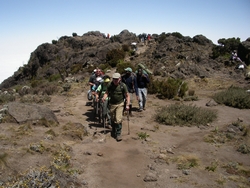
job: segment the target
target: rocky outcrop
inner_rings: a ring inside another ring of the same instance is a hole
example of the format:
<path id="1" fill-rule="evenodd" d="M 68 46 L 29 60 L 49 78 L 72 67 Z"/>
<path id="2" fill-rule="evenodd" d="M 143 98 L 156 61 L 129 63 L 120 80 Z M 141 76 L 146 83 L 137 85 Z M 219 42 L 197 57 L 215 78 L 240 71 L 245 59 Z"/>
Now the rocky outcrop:
<path id="1" fill-rule="evenodd" d="M 147 44 L 140 41 L 137 35 L 125 29 L 117 35 L 115 35 L 108 39 L 104 34 L 98 31 L 91 31 L 80 36 L 75 35 L 71 37 L 69 36 L 63 36 L 57 41 L 52 41 L 52 44 L 48 43 L 40 44 L 31 55 L 28 64 L 21 67 L 10 77 L 0 84 L 0 89 L 7 88 L 20 84 L 25 84 L 25 81 L 33 79 L 39 80 L 48 79 L 52 76 L 61 73 L 66 77 L 70 74 L 83 74 L 95 67 L 106 62 L 106 56 L 108 52 L 114 49 L 120 49 L 125 45 L 131 47 L 132 42 L 137 43 L 137 53 L 130 55 L 124 59 L 135 66 L 142 62 L 145 65 L 157 76 L 179 78 L 183 79 L 196 76 L 202 78 L 211 76 L 218 71 L 228 74 L 230 71 L 230 76 L 236 77 L 236 72 L 227 68 L 223 62 L 226 60 L 212 59 L 212 50 L 215 45 L 203 35 L 197 35 L 192 38 L 188 36 L 184 36 L 173 34 L 151 34 L 152 38 Z M 238 50 L 238 54 L 248 66 L 250 63 L 250 38 L 241 43 Z M 77 67 L 78 72 L 73 72 L 75 67 Z"/>
<path id="2" fill-rule="evenodd" d="M 11 102 L 6 105 L 8 113 L 18 122 L 16 123 L 23 123 L 29 121 L 34 121 L 38 120 L 45 119 L 48 121 L 52 121 L 53 122 L 58 123 L 58 121 L 53 111 L 46 107 L 41 105 L 33 104 L 27 104 L 16 102 Z"/>

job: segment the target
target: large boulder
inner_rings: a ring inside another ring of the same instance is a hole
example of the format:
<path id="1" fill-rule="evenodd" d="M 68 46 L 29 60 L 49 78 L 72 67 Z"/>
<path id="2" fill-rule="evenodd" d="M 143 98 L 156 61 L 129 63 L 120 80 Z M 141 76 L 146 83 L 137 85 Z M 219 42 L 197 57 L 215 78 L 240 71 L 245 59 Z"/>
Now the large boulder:
<path id="1" fill-rule="evenodd" d="M 49 121 L 55 122 L 58 123 L 58 121 L 55 115 L 52 110 L 51 110 L 47 107 L 41 105 L 33 104 L 27 104 L 16 102 L 12 102 L 7 104 L 8 112 L 18 123 L 24 123 L 30 121 L 45 119 Z"/>

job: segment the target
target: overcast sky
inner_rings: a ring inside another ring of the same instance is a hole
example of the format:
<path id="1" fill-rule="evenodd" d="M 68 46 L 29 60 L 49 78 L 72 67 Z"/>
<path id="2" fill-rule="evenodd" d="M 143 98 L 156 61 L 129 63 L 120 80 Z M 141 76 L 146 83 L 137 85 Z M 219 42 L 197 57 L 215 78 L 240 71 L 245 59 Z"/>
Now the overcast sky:
<path id="1" fill-rule="evenodd" d="M 59 39 L 62 36 L 72 36 L 72 33 L 76 33 L 81 36 L 89 31 L 99 31 L 106 34 L 115 35 L 119 34 L 122 30 L 126 29 L 138 35 L 143 32 L 153 34 L 160 34 L 163 32 L 179 32 L 184 36 L 188 36 L 192 37 L 196 35 L 202 34 L 217 44 L 218 39 L 225 38 L 239 37 L 244 42 L 250 35 L 250 0 L 156 0 L 152 1 L 146 0 L 39 0 L 0 0 L 0 32 L 1 36 L 0 49 L 0 61 L 1 65 L 0 78 L 0 83 L 5 79 L 13 75 L 18 68 L 28 63 L 30 55 L 39 45 Z"/>

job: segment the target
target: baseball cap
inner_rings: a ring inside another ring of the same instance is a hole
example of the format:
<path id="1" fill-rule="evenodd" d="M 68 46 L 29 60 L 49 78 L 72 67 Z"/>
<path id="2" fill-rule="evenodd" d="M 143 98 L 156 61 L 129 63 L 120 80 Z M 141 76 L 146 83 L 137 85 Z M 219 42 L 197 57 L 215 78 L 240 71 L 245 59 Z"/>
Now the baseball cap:
<path id="1" fill-rule="evenodd" d="M 118 79 L 122 76 L 118 73 L 114 73 L 112 77 L 115 79 Z"/>
<path id="2" fill-rule="evenodd" d="M 132 69 L 130 67 L 126 67 L 128 68 L 124 69 L 125 71 L 132 72 Z"/>
<path id="3" fill-rule="evenodd" d="M 111 79 L 107 78 L 103 81 L 106 82 L 110 82 L 110 80 Z"/>

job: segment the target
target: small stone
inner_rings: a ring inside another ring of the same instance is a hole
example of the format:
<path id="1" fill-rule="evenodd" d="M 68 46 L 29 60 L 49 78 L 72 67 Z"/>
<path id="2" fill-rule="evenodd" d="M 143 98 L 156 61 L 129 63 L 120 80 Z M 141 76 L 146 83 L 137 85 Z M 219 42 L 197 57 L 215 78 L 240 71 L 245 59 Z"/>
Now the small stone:
<path id="1" fill-rule="evenodd" d="M 144 181 L 147 182 L 157 181 L 157 178 L 155 174 L 150 173 L 144 177 Z"/>
<path id="2" fill-rule="evenodd" d="M 84 152 L 85 155 L 92 155 L 92 153 L 88 151 Z"/>
<path id="3" fill-rule="evenodd" d="M 99 152 L 96 154 L 99 156 L 103 156 L 103 153 Z"/>
<path id="4" fill-rule="evenodd" d="M 185 168 L 182 172 L 184 173 L 182 174 L 189 175 L 190 174 L 190 170 L 186 169 Z"/>
<path id="5" fill-rule="evenodd" d="M 178 176 L 174 174 L 169 177 L 172 179 L 178 178 Z"/>
<path id="6" fill-rule="evenodd" d="M 170 148 L 166 151 L 169 152 L 167 153 L 174 154 L 174 151 L 173 153 L 172 148 Z"/>

